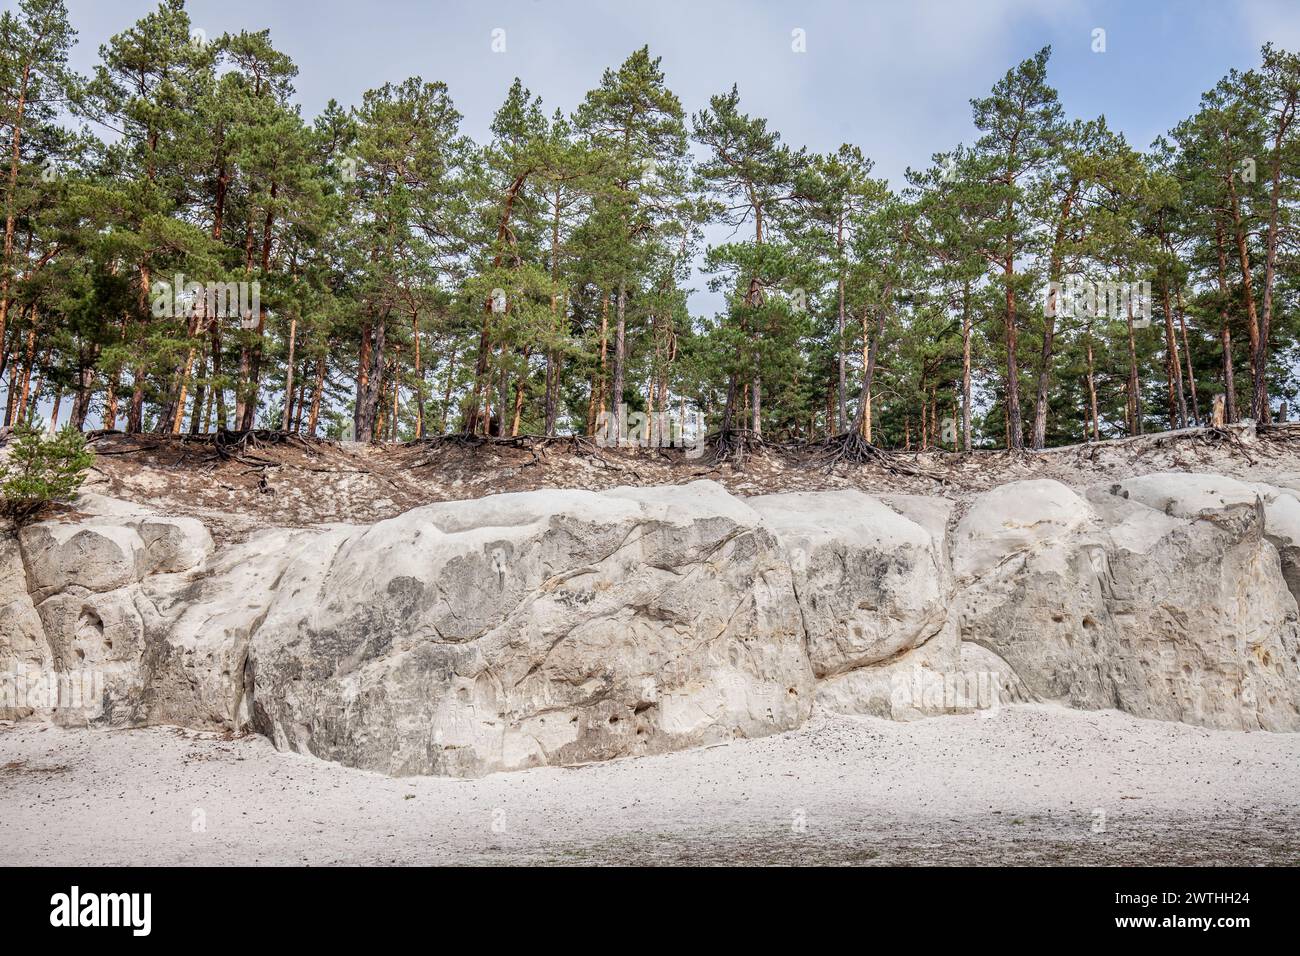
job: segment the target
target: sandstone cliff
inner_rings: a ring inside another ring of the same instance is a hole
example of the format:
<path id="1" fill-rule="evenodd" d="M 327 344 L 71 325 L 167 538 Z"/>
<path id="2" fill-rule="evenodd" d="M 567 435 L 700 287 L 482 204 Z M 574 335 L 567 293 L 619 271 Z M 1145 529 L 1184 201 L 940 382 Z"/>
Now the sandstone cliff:
<path id="1" fill-rule="evenodd" d="M 94 495 L 83 497 L 79 514 L 0 536 L 0 670 L 8 683 L 0 717 L 46 716 L 61 723 L 119 727 L 164 724 L 265 733 L 277 746 L 384 773 L 463 775 L 661 752 L 797 728 L 815 708 L 906 719 L 1035 698 L 1223 729 L 1300 731 L 1299 499 L 1292 489 L 1208 474 L 1162 473 L 1074 489 L 1054 480 L 1012 481 L 963 502 L 917 495 L 871 495 L 852 489 L 738 497 L 710 480 L 678 486 L 520 492 L 426 505 L 374 523 L 272 529 L 217 547 L 203 523 Z M 35 691 L 42 677 L 84 690 Z"/>

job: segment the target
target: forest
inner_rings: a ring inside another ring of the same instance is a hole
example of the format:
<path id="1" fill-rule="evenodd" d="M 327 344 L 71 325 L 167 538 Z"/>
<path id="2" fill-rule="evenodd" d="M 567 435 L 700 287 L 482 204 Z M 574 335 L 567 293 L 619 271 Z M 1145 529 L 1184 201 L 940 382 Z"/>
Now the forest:
<path id="1" fill-rule="evenodd" d="M 609 67 L 571 113 L 552 108 L 518 78 L 495 113 L 488 142 L 470 139 L 444 82 L 410 76 L 305 118 L 295 100 L 296 67 L 264 30 L 208 37 L 193 29 L 182 0 L 168 0 L 104 44 L 89 76 L 68 66 L 76 37 L 62 0 L 25 0 L 0 17 L 4 232 L 0 286 L 0 378 L 7 427 L 40 417 L 48 426 L 188 435 L 259 429 L 372 442 L 406 442 L 440 435 L 593 437 L 611 420 L 699 417 L 722 449 L 763 442 L 856 443 L 888 449 L 1040 448 L 1220 422 L 1285 420 L 1295 404 L 1300 298 L 1295 272 L 1300 204 L 1300 57 L 1269 45 L 1201 96 L 1199 108 L 1145 148 L 1131 145 L 1101 117 L 1068 116 L 1051 84 L 1050 48 L 1035 52 L 970 101 L 975 136 L 917 164 L 895 185 L 874 174 L 870 142 L 819 153 L 787 143 L 731 86 L 689 114 L 648 47 Z M 705 282 L 726 304 L 718 315 L 691 314 L 692 282 Z M 1065 304 L 1062 289 L 1104 290 Z"/>

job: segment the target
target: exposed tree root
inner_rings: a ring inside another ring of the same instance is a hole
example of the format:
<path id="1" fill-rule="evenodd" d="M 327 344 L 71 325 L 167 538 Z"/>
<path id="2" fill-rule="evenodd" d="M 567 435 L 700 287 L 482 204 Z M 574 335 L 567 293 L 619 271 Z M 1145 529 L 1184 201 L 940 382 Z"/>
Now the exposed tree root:
<path id="1" fill-rule="evenodd" d="M 706 439 L 706 444 L 709 450 L 707 458 L 711 465 L 729 464 L 739 468 L 743 467 L 746 459 L 757 453 L 772 451 L 787 451 L 791 446 L 787 443 L 774 442 L 764 439 L 761 434 L 745 429 L 731 429 L 709 435 Z"/>
<path id="2" fill-rule="evenodd" d="M 575 454 L 590 458 L 603 467 L 625 472 L 629 469 L 608 459 L 602 454 L 603 448 L 590 437 L 579 435 L 522 435 L 498 437 L 467 433 L 452 433 L 448 434 L 426 436 L 404 443 L 404 447 L 427 447 L 435 452 L 412 467 L 419 468 L 428 467 L 438 462 L 436 452 L 444 448 L 476 449 L 482 447 L 528 450 L 534 459 L 523 467 L 530 467 L 543 464 L 548 460 L 547 449 L 552 446 L 572 448 Z"/>
<path id="3" fill-rule="evenodd" d="M 1135 460 L 1139 459 L 1155 449 L 1175 446 L 1184 443 L 1189 443 L 1194 447 L 1211 447 L 1226 443 L 1230 445 L 1252 465 L 1256 463 L 1243 439 L 1241 429 L 1236 427 L 1221 427 L 1209 426 L 1175 430 L 1157 435 L 1151 436 L 1150 444 L 1140 450 Z M 1268 427 L 1257 428 L 1257 434 L 1261 433 Z"/>
<path id="4" fill-rule="evenodd" d="M 267 445 L 282 444 L 297 436 L 287 433 L 266 430 L 232 431 L 222 429 L 210 435 L 188 436 L 178 436 L 183 444 L 193 443 L 210 447 L 221 460 L 232 460 L 244 465 L 253 471 L 264 472 L 267 468 L 281 468 L 283 464 L 253 453 Z M 259 482 L 259 488 L 264 482 L 264 475 Z"/>
<path id="5" fill-rule="evenodd" d="M 828 473 L 841 465 L 859 465 L 874 464 L 894 474 L 925 478 L 943 485 L 948 484 L 948 478 L 903 464 L 896 455 L 874 445 L 855 430 L 817 442 L 813 460 Z"/>
<path id="6" fill-rule="evenodd" d="M 961 475 L 983 473 L 983 465 L 1017 474 L 1059 454 L 1068 455 L 1082 469 L 1095 467 L 1115 450 L 1132 445 L 1130 459 L 1137 462 L 1161 449 L 1174 453 L 1173 466 L 1182 468 L 1218 448 L 1229 448 L 1248 464 L 1279 455 L 1300 443 L 1300 423 L 1253 426 L 1248 424 L 1192 428 L 1036 450 L 987 450 L 941 460 L 962 462 L 950 475 L 943 466 L 931 471 L 918 465 L 914 454 L 877 447 L 855 431 L 815 440 L 761 434 L 742 428 L 708 435 L 705 454 L 696 462 L 690 450 L 641 446 L 611 447 L 587 435 L 520 435 L 500 437 L 461 433 L 430 435 L 396 446 L 382 442 L 375 449 L 400 447 L 417 451 L 392 463 L 382 455 L 327 439 L 268 429 L 223 430 L 201 435 L 163 435 L 103 430 L 87 433 L 87 440 L 98 456 L 139 456 L 151 460 L 159 456 L 177 466 L 211 470 L 223 464 L 237 463 L 246 475 L 265 476 L 292 471 L 367 475 L 418 497 L 426 469 L 479 471 L 496 467 L 547 475 L 567 457 L 575 457 L 636 484 L 645 462 L 683 464 L 693 477 L 716 475 L 720 466 L 759 474 L 817 470 L 843 478 L 852 469 L 871 465 L 887 474 L 949 486 Z M 275 454 L 276 448 L 293 448 L 298 454 Z M 1186 463 L 1177 455 L 1190 452 Z"/>
<path id="7" fill-rule="evenodd" d="M 747 458 L 757 450 L 767 446 L 762 436 L 743 428 L 733 428 L 707 436 L 705 441 L 708 448 L 708 464 L 732 464 L 738 468 L 743 467 Z"/>
<path id="8" fill-rule="evenodd" d="M 1300 423 L 1275 423 L 1256 427 L 1256 435 L 1265 442 L 1269 444 L 1294 445 L 1300 443 Z M 1237 447 L 1242 447 L 1238 436 L 1237 441 Z"/>
<path id="9" fill-rule="evenodd" d="M 92 447 L 107 439 L 121 439 L 125 441 L 121 447 L 105 448 L 93 447 L 97 456 L 129 455 L 153 452 L 168 446 L 179 446 L 186 455 L 191 447 L 210 452 L 200 465 L 231 461 L 247 466 L 245 473 L 259 473 L 259 491 L 269 491 L 264 473 L 269 469 L 285 467 L 285 464 L 255 453 L 269 446 L 291 444 L 316 457 L 324 447 L 337 447 L 337 443 L 329 439 L 303 436 L 290 432 L 266 429 L 239 431 L 220 429 L 216 432 L 195 435 L 186 433 L 161 435 L 149 433 L 128 433 L 117 430 L 98 430 L 87 433 L 86 442 Z"/>

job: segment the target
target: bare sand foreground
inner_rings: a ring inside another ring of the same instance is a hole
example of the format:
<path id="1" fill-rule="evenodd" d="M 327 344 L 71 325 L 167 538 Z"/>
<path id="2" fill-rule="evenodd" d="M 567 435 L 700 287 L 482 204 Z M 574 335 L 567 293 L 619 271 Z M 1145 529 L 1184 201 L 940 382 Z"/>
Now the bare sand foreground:
<path id="1" fill-rule="evenodd" d="M 1046 705 L 1020 705 L 984 715 L 948 716 L 905 724 L 867 718 L 819 717 L 795 732 L 688 752 L 565 769 L 550 768 L 467 779 L 382 777 L 275 750 L 260 736 L 231 739 L 173 729 L 77 732 L 35 723 L 0 725 L 0 863 L 15 865 L 211 864 L 828 863 L 895 864 L 1295 864 L 1300 861 L 1300 735 L 1226 732 L 1137 719 L 1113 711 L 1077 712 Z"/>

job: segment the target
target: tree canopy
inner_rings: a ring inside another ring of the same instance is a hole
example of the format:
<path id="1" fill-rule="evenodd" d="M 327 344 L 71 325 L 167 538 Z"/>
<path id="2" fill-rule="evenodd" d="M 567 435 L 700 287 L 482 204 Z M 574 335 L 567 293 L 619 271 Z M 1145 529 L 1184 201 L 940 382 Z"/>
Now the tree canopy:
<path id="1" fill-rule="evenodd" d="M 1271 46 L 1204 94 L 1198 109 L 1143 151 L 1096 117 L 1070 117 L 1050 83 L 1050 48 L 1036 52 L 971 101 L 975 140 L 929 158 L 895 187 L 874 176 L 870 142 L 819 154 L 789 143 L 731 86 L 689 115 L 650 49 L 633 50 L 566 116 L 516 78 L 481 144 L 467 137 L 445 83 L 417 77 L 391 82 L 308 119 L 294 100 L 295 66 L 264 30 L 207 38 L 193 31 L 182 0 L 169 0 L 107 41 L 89 77 L 67 67 L 75 36 L 61 0 L 24 0 L 0 17 L 0 124 L 7 147 L 0 296 L 0 374 L 6 426 L 47 410 L 52 424 L 167 434 L 265 428 L 370 441 L 398 441 L 445 433 L 593 435 L 611 415 L 621 434 L 624 414 L 703 419 L 718 434 L 810 441 L 851 435 L 890 448 L 1037 447 L 1250 417 L 1269 422 L 1294 409 L 1300 328 L 1297 213 L 1300 209 L 1300 57 Z M 690 313 L 694 267 L 726 303 L 716 315 Z M 725 241 L 704 243 L 709 224 L 724 225 Z"/>

